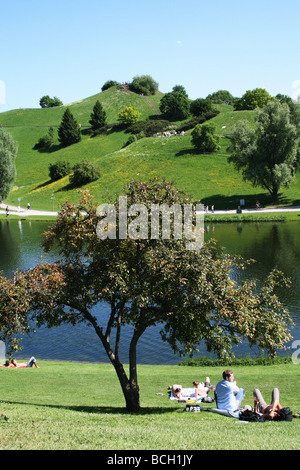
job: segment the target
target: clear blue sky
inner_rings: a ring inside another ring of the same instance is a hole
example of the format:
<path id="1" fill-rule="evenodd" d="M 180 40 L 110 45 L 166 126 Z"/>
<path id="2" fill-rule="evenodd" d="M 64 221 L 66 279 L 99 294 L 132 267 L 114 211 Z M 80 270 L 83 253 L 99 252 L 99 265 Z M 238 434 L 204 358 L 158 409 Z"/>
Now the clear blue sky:
<path id="1" fill-rule="evenodd" d="M 17 0 L 0 0 L 1 25 L 0 30 L 0 112 L 16 108 L 39 107 L 39 99 L 44 95 L 57 96 L 66 104 L 98 93 L 106 80 L 131 81 L 134 76 L 148 74 L 158 82 L 160 91 L 169 93 L 176 84 L 183 85 L 191 99 L 204 98 L 210 93 L 222 89 L 228 90 L 235 96 L 241 96 L 246 90 L 258 87 L 265 88 L 271 94 L 283 93 L 292 96 L 300 95 L 300 0 L 210 0 L 153 0 L 149 1 L 133 0 Z"/>

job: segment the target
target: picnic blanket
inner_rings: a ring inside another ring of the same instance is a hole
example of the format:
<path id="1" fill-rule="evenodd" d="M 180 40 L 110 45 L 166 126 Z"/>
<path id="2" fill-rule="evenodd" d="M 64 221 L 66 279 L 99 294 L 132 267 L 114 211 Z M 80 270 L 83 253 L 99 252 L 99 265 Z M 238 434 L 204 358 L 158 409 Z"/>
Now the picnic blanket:
<path id="1" fill-rule="evenodd" d="M 182 396 L 181 400 L 185 400 L 192 399 L 196 400 L 195 393 L 195 388 L 182 388 L 181 392 L 182 394 Z M 178 400 L 178 398 L 173 395 L 173 391 L 171 389 L 170 398 L 172 400 Z M 202 396 L 197 398 L 200 402 L 201 397 L 202 399 Z M 206 392 L 205 394 L 203 394 L 203 397 L 207 396 Z"/>

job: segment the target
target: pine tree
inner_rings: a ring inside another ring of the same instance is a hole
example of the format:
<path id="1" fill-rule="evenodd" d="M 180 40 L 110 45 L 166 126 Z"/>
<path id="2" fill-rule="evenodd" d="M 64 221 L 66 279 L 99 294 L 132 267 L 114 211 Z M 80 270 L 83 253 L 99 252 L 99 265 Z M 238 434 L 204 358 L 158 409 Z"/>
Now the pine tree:
<path id="1" fill-rule="evenodd" d="M 99 100 L 97 100 L 90 117 L 92 117 L 91 118 L 89 122 L 91 125 L 93 131 L 94 131 L 98 130 L 106 125 L 106 113 L 103 108 Z"/>
<path id="2" fill-rule="evenodd" d="M 64 147 L 71 145 L 80 141 L 81 139 L 80 129 L 78 124 L 68 107 L 63 116 L 58 132 L 59 140 Z"/>

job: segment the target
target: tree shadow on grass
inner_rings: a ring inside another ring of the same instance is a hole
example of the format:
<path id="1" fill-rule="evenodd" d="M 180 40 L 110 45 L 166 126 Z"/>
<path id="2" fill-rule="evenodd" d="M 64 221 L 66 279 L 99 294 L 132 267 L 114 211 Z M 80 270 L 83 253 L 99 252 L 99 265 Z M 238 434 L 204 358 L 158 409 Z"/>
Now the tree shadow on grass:
<path id="1" fill-rule="evenodd" d="M 173 412 L 179 409 L 173 406 L 163 407 L 142 407 L 138 413 L 134 413 L 127 411 L 125 407 L 103 406 L 99 406 L 69 405 L 60 405 L 39 403 L 35 403 L 12 401 L 2 401 L 2 403 L 6 403 L 12 405 L 21 405 L 48 408 L 61 409 L 79 412 L 88 413 L 111 414 L 125 414 L 144 415 L 161 414 Z M 179 411 L 182 411 L 181 407 Z"/>

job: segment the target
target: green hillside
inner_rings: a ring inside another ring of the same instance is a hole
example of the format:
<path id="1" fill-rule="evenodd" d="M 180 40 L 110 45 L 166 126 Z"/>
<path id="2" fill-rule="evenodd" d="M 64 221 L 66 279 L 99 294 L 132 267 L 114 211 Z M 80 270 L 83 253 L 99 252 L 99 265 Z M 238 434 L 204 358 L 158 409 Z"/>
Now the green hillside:
<path id="1" fill-rule="evenodd" d="M 265 205 L 271 204 L 268 194 L 244 182 L 241 177 L 227 161 L 230 130 L 237 119 L 247 119 L 254 123 L 254 111 L 233 111 L 232 107 L 224 105 L 219 106 L 220 113 L 212 121 L 221 137 L 221 150 L 207 156 L 196 153 L 191 143 L 191 131 L 186 132 L 184 136 L 158 137 L 144 138 L 122 149 L 129 136 L 124 130 L 109 129 L 106 134 L 93 137 L 86 132 L 89 127 L 89 118 L 95 103 L 98 99 L 105 109 L 109 123 L 116 123 L 119 111 L 129 105 L 136 106 L 141 113 L 141 120 L 152 119 L 159 115 L 159 104 L 163 94 L 158 92 L 155 96 L 143 96 L 113 87 L 101 93 L 73 103 L 56 108 L 20 109 L 0 114 L 0 122 L 19 144 L 19 150 L 16 162 L 17 168 L 17 181 L 6 202 L 15 206 L 21 197 L 21 206 L 25 207 L 29 201 L 32 209 L 52 210 L 52 193 L 54 197 L 54 209 L 57 210 L 62 202 L 67 199 L 77 201 L 79 197 L 78 190 L 71 187 L 68 176 L 54 183 L 49 179 L 49 165 L 59 160 L 68 160 L 72 165 L 84 159 L 92 161 L 102 174 L 98 180 L 86 186 L 98 200 L 105 201 L 107 194 L 119 193 L 131 179 L 146 180 L 153 176 L 165 177 L 168 181 L 174 181 L 179 188 L 193 195 L 195 199 L 209 205 L 214 204 L 216 209 L 236 208 L 241 198 L 245 198 L 247 207 L 253 207 L 257 199 Z M 39 138 L 45 135 L 49 127 L 58 128 L 66 107 L 70 108 L 77 122 L 81 124 L 82 134 L 81 142 L 62 149 L 57 139 L 56 145 L 48 152 L 33 149 Z M 300 204 L 299 177 L 281 197 L 281 204 Z"/>

